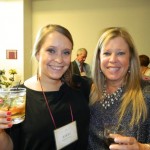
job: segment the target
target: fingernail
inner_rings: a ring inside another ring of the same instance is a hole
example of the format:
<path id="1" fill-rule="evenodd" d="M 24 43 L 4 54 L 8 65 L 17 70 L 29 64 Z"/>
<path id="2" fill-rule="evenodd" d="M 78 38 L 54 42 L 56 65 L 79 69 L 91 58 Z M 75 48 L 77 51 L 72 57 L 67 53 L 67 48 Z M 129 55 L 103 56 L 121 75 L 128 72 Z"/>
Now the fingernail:
<path id="1" fill-rule="evenodd" d="M 12 124 L 8 124 L 9 129 L 11 126 L 12 128 Z"/>
<path id="2" fill-rule="evenodd" d="M 11 115 L 11 112 L 9 111 L 8 110 L 7 115 Z"/>
<path id="3" fill-rule="evenodd" d="M 10 119 L 8 116 L 7 121 L 11 121 L 11 117 Z"/>
<path id="4" fill-rule="evenodd" d="M 3 102 L 3 99 L 0 99 L 0 104 L 4 103 Z"/>

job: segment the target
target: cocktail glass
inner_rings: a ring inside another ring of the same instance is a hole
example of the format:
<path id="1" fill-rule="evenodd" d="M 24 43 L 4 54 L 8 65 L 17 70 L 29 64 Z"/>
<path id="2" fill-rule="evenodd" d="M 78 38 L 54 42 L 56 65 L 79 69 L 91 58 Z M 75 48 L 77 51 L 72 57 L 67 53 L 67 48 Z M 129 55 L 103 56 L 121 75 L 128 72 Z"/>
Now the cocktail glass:
<path id="1" fill-rule="evenodd" d="M 12 122 L 13 124 L 17 124 L 23 122 L 25 118 L 25 114 L 26 98 L 26 88 L 0 88 L 0 110 L 6 111 L 10 111 L 12 116 L 11 115 Z"/>

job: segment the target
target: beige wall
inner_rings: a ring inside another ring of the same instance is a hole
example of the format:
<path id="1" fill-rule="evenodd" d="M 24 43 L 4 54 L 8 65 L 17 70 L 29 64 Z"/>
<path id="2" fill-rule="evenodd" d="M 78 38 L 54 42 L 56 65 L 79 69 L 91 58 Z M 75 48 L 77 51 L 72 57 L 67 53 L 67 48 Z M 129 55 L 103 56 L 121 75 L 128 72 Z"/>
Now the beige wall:
<path id="1" fill-rule="evenodd" d="M 23 6 L 24 6 L 23 12 L 24 10 L 24 18 L 23 16 L 24 22 L 24 51 L 23 49 L 24 57 L 24 78 L 25 80 L 29 78 L 32 74 L 32 62 L 31 58 L 32 50 L 32 1 L 30 0 L 24 0 Z"/>
<path id="2" fill-rule="evenodd" d="M 24 66 L 23 60 L 24 62 L 23 55 L 24 57 L 23 50 L 23 1 L 21 0 L 14 0 L 16 1 L 8 0 L 0 0 L 0 69 L 5 69 L 6 73 L 7 74 L 9 78 L 8 70 L 9 72 L 9 69 L 16 69 L 18 74 L 16 75 L 15 76 L 15 84 L 19 82 L 21 80 L 23 83 L 24 79 L 24 74 L 23 70 Z M 17 59 L 6 59 L 6 51 L 7 49 L 12 50 L 17 50 Z"/>
<path id="3" fill-rule="evenodd" d="M 74 47 L 72 61 L 76 56 L 76 49 L 83 47 L 87 48 L 89 53 L 86 61 L 87 61 L 90 65 L 92 61 L 93 51 L 94 50 L 101 30 L 106 27 L 113 26 L 122 26 L 128 29 L 131 34 L 132 35 L 139 53 L 140 54 L 144 53 L 150 56 L 150 47 L 149 43 L 150 39 L 150 1 L 148 0 L 90 0 L 45 0 L 33 1 L 32 6 L 32 16 L 33 20 L 32 21 L 33 41 L 37 32 L 40 27 L 50 23 L 60 24 L 68 28 L 71 32 L 73 36 L 74 40 Z M 33 67 L 33 73 L 36 69 L 35 63 Z"/>
<path id="4" fill-rule="evenodd" d="M 76 56 L 76 50 L 81 47 L 86 47 L 89 53 L 86 61 L 87 61 L 90 65 L 92 61 L 93 51 L 94 50 L 101 30 L 106 27 L 113 26 L 121 26 L 126 27 L 133 37 L 138 50 L 139 50 L 139 54 L 146 54 L 150 56 L 149 44 L 150 38 L 150 0 L 84 0 L 34 0 L 33 2 L 30 0 L 0 0 L 0 42 L 1 40 L 0 49 L 0 69 L 5 69 L 14 68 L 18 70 L 17 80 L 22 80 L 29 78 L 32 74 L 36 73 L 36 61 L 31 62 L 31 55 L 33 43 L 36 34 L 39 28 L 47 24 L 52 23 L 60 24 L 68 28 L 71 32 L 73 36 L 74 40 L 74 47 L 72 61 Z M 18 49 L 18 60 L 6 60 L 6 49 Z"/>

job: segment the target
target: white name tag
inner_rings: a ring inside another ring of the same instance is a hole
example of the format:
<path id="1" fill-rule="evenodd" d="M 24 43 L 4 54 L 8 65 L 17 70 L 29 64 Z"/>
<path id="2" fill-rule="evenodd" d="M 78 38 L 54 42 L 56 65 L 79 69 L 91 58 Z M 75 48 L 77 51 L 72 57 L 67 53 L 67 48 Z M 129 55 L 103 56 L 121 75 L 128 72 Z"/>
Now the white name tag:
<path id="1" fill-rule="evenodd" d="M 55 130 L 54 131 L 55 141 L 57 150 L 59 150 L 72 143 L 78 139 L 77 131 L 76 122 L 77 121 L 74 121 L 66 125 Z"/>

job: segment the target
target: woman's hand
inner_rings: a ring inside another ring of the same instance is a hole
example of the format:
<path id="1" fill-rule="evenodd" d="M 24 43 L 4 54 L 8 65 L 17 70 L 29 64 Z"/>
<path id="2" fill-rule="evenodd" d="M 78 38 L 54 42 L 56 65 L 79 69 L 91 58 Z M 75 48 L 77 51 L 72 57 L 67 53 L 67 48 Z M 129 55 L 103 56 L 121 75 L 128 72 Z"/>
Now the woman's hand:
<path id="1" fill-rule="evenodd" d="M 9 111 L 1 111 L 0 109 L 0 133 L 4 130 L 2 129 L 6 129 L 12 127 L 11 116 L 11 112 Z"/>
<path id="2" fill-rule="evenodd" d="M 147 149 L 143 149 L 139 142 L 133 137 L 128 137 L 117 134 L 111 134 L 109 135 L 112 139 L 113 137 L 116 144 L 112 144 L 109 146 L 110 150 L 145 150 Z"/>
<path id="3" fill-rule="evenodd" d="M 5 131 L 4 129 L 6 129 L 12 127 L 11 116 L 11 112 L 9 111 L 4 111 L 0 110 L 0 150 L 13 150 L 13 145 L 12 141 L 10 137 Z"/>

